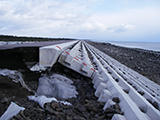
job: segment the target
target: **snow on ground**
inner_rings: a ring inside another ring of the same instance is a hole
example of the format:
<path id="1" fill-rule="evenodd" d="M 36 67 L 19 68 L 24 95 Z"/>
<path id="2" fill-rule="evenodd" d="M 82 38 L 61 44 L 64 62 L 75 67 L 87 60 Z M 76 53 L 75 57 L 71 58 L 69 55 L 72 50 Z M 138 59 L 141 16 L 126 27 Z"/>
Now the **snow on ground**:
<path id="1" fill-rule="evenodd" d="M 14 41 L 10 41 L 4 42 L 6 41 L 0 41 L 0 45 L 7 45 L 18 44 L 31 43 L 35 43 L 31 41 L 28 41 L 22 42 L 20 41 L 16 41 L 12 42 Z"/>

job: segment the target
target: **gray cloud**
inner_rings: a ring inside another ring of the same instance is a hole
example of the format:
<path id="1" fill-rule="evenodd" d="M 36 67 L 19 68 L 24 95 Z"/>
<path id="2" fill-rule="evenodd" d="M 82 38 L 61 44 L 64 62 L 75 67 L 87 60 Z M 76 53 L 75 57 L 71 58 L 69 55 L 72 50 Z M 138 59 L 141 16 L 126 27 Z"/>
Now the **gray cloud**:
<path id="1" fill-rule="evenodd" d="M 105 9 L 114 3 L 112 1 L 108 2 L 108 0 L 64 0 L 0 0 L 0 34 L 6 34 L 19 35 L 30 36 L 61 37 L 90 38 L 119 40 L 120 39 L 136 39 L 139 37 L 140 39 L 151 34 L 154 37 L 157 33 L 159 36 L 160 27 L 159 29 L 160 23 L 159 21 L 160 17 L 160 13 L 159 15 L 160 8 L 151 6 L 147 7 L 141 4 L 143 6 L 140 8 L 122 8 L 122 11 L 119 11 L 119 6 L 114 7 L 114 12 L 110 9 Z M 120 24 L 114 24 L 118 22 Z M 158 41 L 160 39 L 157 37 Z M 116 0 L 118 3 L 120 2 Z M 152 34 L 154 30 L 154 34 Z"/>

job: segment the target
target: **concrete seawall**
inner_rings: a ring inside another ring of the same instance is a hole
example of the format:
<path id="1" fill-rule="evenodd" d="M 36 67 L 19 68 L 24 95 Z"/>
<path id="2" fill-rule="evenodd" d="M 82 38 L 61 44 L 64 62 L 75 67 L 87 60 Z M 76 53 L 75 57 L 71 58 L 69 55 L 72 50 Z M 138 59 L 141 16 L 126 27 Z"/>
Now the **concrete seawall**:
<path id="1" fill-rule="evenodd" d="M 119 105 L 122 113 L 113 115 L 112 120 L 139 119 L 151 119 L 156 120 L 160 118 L 160 86 L 151 81 L 147 78 L 143 76 L 131 69 L 120 63 L 116 60 L 107 55 L 84 41 L 76 41 L 74 42 L 68 42 L 67 44 L 63 44 L 63 42 L 53 44 L 52 46 L 48 46 L 42 45 L 42 47 L 33 45 L 29 46 L 22 47 L 11 47 L 0 50 L 2 58 L 0 61 L 2 63 L 4 63 L 0 65 L 1 68 L 18 69 L 24 68 L 28 69 L 28 62 L 32 66 L 39 62 L 39 66 L 45 66 L 46 69 L 51 68 L 58 62 L 64 66 L 75 71 L 83 76 L 91 79 L 93 84 L 95 91 L 94 95 L 97 97 L 97 101 L 106 103 L 103 107 L 104 111 L 109 109 L 113 106 Z M 43 60 L 47 61 L 49 60 L 52 61 L 44 65 Z M 49 48 L 51 52 L 47 53 Z M 44 52 L 38 52 L 42 50 Z M 44 57 L 45 59 L 41 59 Z"/>

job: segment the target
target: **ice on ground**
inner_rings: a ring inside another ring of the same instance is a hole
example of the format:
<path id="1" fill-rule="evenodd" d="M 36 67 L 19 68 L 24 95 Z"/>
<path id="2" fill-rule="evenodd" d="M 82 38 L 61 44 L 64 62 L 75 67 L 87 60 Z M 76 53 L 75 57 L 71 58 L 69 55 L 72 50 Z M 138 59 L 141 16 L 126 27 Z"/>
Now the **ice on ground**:
<path id="1" fill-rule="evenodd" d="M 30 68 L 28 68 L 32 71 L 37 71 L 42 72 L 40 71 L 44 71 L 48 68 L 38 65 L 40 64 L 38 62 L 37 64 L 33 66 Z"/>
<path id="2" fill-rule="evenodd" d="M 76 98 L 76 95 L 78 95 L 78 92 L 76 91 L 76 87 L 72 85 L 70 85 L 74 82 L 72 81 L 66 77 L 63 76 L 58 74 L 52 74 L 51 76 L 43 75 L 43 76 L 39 78 L 39 85 L 37 91 L 36 96 L 44 95 L 48 97 L 54 97 L 58 99 L 65 99 L 72 98 Z"/>
<path id="3" fill-rule="evenodd" d="M 72 105 L 72 104 L 66 101 L 58 101 L 61 103 L 65 105 Z"/>
<path id="4" fill-rule="evenodd" d="M 8 108 L 5 112 L 0 118 L 0 120 L 7 120 L 11 119 L 14 115 L 17 115 L 22 109 L 22 111 L 26 108 L 22 107 L 19 106 L 13 102 L 11 102 L 10 106 Z"/>
<path id="5" fill-rule="evenodd" d="M 17 83 L 20 82 L 22 86 L 28 90 L 29 91 L 31 91 L 27 86 L 24 81 L 22 76 L 21 72 L 20 72 L 16 70 L 0 69 L 0 75 L 5 76 L 7 76 L 12 79 L 12 81 Z"/>
<path id="6" fill-rule="evenodd" d="M 28 99 L 31 100 L 35 101 L 35 102 L 39 103 L 39 105 L 43 108 L 44 108 L 44 104 L 47 103 L 49 103 L 53 101 L 59 102 L 64 104 L 65 105 L 73 105 L 71 103 L 64 101 L 59 101 L 55 98 L 53 97 L 49 98 L 43 95 L 37 97 L 35 96 L 28 96 Z"/>
<path id="7" fill-rule="evenodd" d="M 37 97 L 35 96 L 28 96 L 28 99 L 33 101 L 38 102 L 41 107 L 44 108 L 44 104 L 47 103 L 51 103 L 49 102 L 54 101 L 58 102 L 56 98 L 52 97 L 53 98 L 47 98 L 46 96 L 42 95 Z"/>

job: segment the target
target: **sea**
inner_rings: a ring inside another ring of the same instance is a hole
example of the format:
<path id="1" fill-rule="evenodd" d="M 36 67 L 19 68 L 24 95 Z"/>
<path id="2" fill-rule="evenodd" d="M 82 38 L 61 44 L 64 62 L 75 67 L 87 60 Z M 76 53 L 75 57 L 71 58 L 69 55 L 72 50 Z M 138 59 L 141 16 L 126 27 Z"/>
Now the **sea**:
<path id="1" fill-rule="evenodd" d="M 158 43 L 157 41 L 157 43 L 143 42 L 122 42 L 116 41 L 118 42 L 109 42 L 109 43 L 119 46 L 133 48 L 138 48 L 147 50 L 158 51 L 160 52 L 160 42 Z"/>

